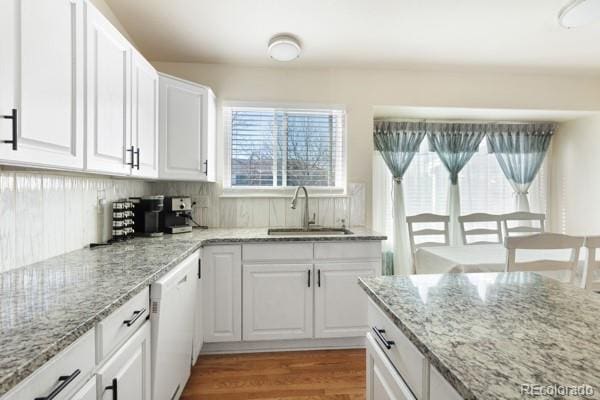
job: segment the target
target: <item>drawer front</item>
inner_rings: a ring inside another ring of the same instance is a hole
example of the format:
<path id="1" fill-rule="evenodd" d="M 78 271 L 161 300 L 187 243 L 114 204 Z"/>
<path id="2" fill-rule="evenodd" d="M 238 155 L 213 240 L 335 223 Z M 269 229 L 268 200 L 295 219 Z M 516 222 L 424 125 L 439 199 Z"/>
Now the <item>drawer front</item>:
<path id="1" fill-rule="evenodd" d="M 313 256 L 313 243 L 269 243 L 267 244 L 247 244 L 243 245 L 242 257 L 244 262 L 248 261 L 253 262 L 283 261 L 312 260 Z"/>
<path id="2" fill-rule="evenodd" d="M 81 385 L 89 379 L 95 366 L 94 353 L 94 342 L 95 336 L 93 329 L 49 361 L 2 398 L 2 400 L 26 400 L 45 397 L 58 390 L 55 400 L 69 399 Z"/>
<path id="3" fill-rule="evenodd" d="M 136 331 L 143 323 L 149 314 L 149 289 L 146 288 L 124 304 L 97 325 L 97 352 L 96 357 L 98 364 L 108 355 Z"/>
<path id="4" fill-rule="evenodd" d="M 314 248 L 314 252 L 315 260 L 335 260 L 358 259 L 381 259 L 381 241 L 366 241 L 362 242 L 358 241 L 347 241 L 345 242 L 327 242 L 315 243 Z"/>
<path id="5" fill-rule="evenodd" d="M 422 399 L 428 385 L 428 364 L 425 358 L 420 352 L 399 329 L 376 305 L 369 301 L 369 307 L 368 311 L 370 332 L 376 340 L 381 348 L 407 384 L 417 399 Z M 384 343 L 384 340 L 395 342 L 387 348 Z M 379 336 L 375 333 L 375 329 L 379 330 Z"/>

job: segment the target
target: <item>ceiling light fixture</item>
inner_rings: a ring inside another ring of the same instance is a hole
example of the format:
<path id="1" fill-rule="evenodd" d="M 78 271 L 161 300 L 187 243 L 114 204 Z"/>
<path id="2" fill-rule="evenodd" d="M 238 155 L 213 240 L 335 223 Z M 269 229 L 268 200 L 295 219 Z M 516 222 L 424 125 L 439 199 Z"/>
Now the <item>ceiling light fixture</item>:
<path id="1" fill-rule="evenodd" d="M 282 35 L 277 35 L 271 38 L 268 45 L 268 52 L 270 57 L 275 60 L 280 61 L 290 61 L 295 59 L 299 57 L 301 52 L 301 45 L 299 41 L 294 37 L 290 35 L 284 34 L 280 34 Z"/>
<path id="2" fill-rule="evenodd" d="M 600 20 L 600 0 L 573 0 L 561 10 L 558 17 L 560 25 L 565 28 L 572 28 L 581 27 Z"/>

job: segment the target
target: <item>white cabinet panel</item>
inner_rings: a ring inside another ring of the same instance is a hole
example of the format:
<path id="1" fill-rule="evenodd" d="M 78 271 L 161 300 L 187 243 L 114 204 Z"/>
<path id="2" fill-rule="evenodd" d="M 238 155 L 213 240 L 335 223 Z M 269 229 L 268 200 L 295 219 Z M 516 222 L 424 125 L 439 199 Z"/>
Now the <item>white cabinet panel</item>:
<path id="1" fill-rule="evenodd" d="M 368 321 L 367 312 L 368 298 L 358 284 L 358 277 L 364 277 L 375 276 L 382 265 L 377 262 L 348 262 L 346 263 L 329 263 L 315 264 L 315 271 L 317 275 L 317 284 L 315 290 L 315 337 L 320 338 L 345 337 L 363 336 L 368 330 Z"/>
<path id="2" fill-rule="evenodd" d="M 203 345 L 204 339 L 204 306 L 203 301 L 204 292 L 203 285 L 202 262 L 202 253 L 200 253 L 200 257 L 198 271 L 198 278 L 196 288 L 194 323 L 194 336 L 192 360 L 192 364 L 195 364 Z"/>
<path id="3" fill-rule="evenodd" d="M 218 342 L 241 341 L 242 313 L 241 302 L 242 289 L 241 250 L 241 245 L 227 245 L 225 246 L 208 246 L 203 249 L 203 277 L 204 303 L 204 342 Z"/>
<path id="4" fill-rule="evenodd" d="M 438 371 L 434 366 L 430 366 L 430 400 L 462 400 L 463 398 L 444 378 Z"/>
<path id="5" fill-rule="evenodd" d="M 243 259 L 245 263 L 249 261 L 256 262 L 285 261 L 285 262 L 296 261 L 311 261 L 313 257 L 313 243 L 257 243 L 253 244 L 243 244 Z"/>
<path id="6" fill-rule="evenodd" d="M 97 373 L 98 395 L 98 399 L 105 400 L 110 400 L 114 398 L 133 400 L 150 400 L 150 323 L 145 323 L 107 362 Z M 112 397 L 116 393 L 116 397 Z"/>
<path id="7" fill-rule="evenodd" d="M 198 180 L 205 181 L 210 179 L 214 181 L 214 155 L 208 162 L 209 152 L 209 146 L 214 147 L 215 96 L 209 88 L 190 82 L 160 74 L 160 107 L 159 118 L 160 154 L 159 158 L 160 164 L 159 177 L 167 179 Z"/>
<path id="8" fill-rule="evenodd" d="M 0 159 L 9 163 L 57 167 L 68 169 L 83 169 L 83 33 L 82 0 L 57 0 L 40 2 L 36 0 L 3 1 L 0 23 L 3 43 L 0 49 L 0 82 L 3 86 L 0 98 L 0 115 L 6 115 L 16 108 L 18 117 L 17 150 L 13 150 L 11 144 L 0 143 Z M 12 136 L 12 120 L 0 118 L 0 140 L 10 140 Z"/>
<path id="9" fill-rule="evenodd" d="M 131 144 L 134 148 L 134 166 L 132 170 L 132 175 L 144 177 L 158 177 L 158 73 L 137 51 L 132 50 L 132 119 Z"/>
<path id="10" fill-rule="evenodd" d="M 86 169 L 93 171 L 126 175 L 130 173 L 130 165 L 133 161 L 133 154 L 126 152 L 129 145 L 130 119 L 130 73 L 131 46 L 127 41 L 109 22 L 99 11 L 85 2 L 87 39 L 86 46 L 87 90 L 87 144 Z"/>
<path id="11" fill-rule="evenodd" d="M 97 392 L 96 377 L 92 377 L 82 388 L 80 388 L 77 392 L 70 400 L 96 400 L 97 396 Z"/>
<path id="12" fill-rule="evenodd" d="M 377 344 L 372 336 L 368 333 L 366 344 L 367 349 L 366 356 L 366 365 L 367 381 L 366 400 L 416 400 L 411 392 Z"/>
<path id="13" fill-rule="evenodd" d="M 269 265 L 244 265 L 243 288 L 243 316 L 244 340 L 266 340 L 311 338 L 313 334 L 313 281 L 311 264 L 274 264 Z"/>

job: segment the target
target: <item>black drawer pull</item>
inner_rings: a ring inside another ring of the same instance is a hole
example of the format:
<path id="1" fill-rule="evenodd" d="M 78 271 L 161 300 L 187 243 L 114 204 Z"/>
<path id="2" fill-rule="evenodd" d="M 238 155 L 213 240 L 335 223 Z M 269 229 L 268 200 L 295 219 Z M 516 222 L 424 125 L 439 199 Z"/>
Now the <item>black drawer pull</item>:
<path id="1" fill-rule="evenodd" d="M 320 269 L 318 269 L 317 274 L 318 287 L 321 287 L 321 273 Z"/>
<path id="2" fill-rule="evenodd" d="M 373 331 L 377 337 L 388 351 L 394 344 L 395 346 L 395 341 L 390 340 L 386 339 L 384 335 L 385 333 L 385 329 L 379 329 L 375 327 L 371 327 Z"/>
<path id="3" fill-rule="evenodd" d="M 137 157 L 137 162 L 135 167 L 138 171 L 140 168 L 140 150 L 139 146 L 135 152 L 135 153 Z M 133 157 L 132 160 L 133 162 Z"/>
<path id="4" fill-rule="evenodd" d="M 58 378 L 58 382 L 61 382 L 48 396 L 44 397 L 38 397 L 33 400 L 52 400 L 70 384 L 81 372 L 78 368 L 70 375 L 66 376 L 61 376 Z"/>
<path id="5" fill-rule="evenodd" d="M 1 117 L 4 119 L 11 119 L 12 121 L 12 140 L 3 140 L 0 142 L 8 144 L 12 144 L 12 150 L 15 151 L 17 150 L 18 122 L 18 120 L 17 109 L 12 109 L 11 114 L 9 115 L 2 115 Z"/>
<path id="6" fill-rule="evenodd" d="M 112 380 L 112 384 L 109 386 L 105 387 L 105 391 L 107 390 L 111 390 L 112 392 L 112 400 L 118 400 L 118 383 L 116 378 L 113 378 Z"/>
<path id="7" fill-rule="evenodd" d="M 308 270 L 308 279 L 307 283 L 309 288 L 311 287 L 311 270 Z"/>
<path id="8" fill-rule="evenodd" d="M 129 327 L 131 326 L 145 313 L 146 309 L 144 307 L 143 309 L 134 311 L 131 319 L 125 320 L 124 319 L 123 324 L 125 324 Z"/>

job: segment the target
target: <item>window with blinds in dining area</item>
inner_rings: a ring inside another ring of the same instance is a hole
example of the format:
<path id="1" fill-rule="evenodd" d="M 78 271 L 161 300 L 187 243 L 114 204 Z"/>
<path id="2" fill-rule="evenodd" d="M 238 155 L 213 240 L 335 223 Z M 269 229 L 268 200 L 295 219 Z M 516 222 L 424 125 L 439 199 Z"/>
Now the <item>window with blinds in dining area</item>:
<path id="1" fill-rule="evenodd" d="M 259 107 L 224 107 L 224 116 L 226 139 L 226 162 L 225 187 L 236 188 L 282 188 L 300 186 L 334 189 L 344 187 L 345 178 L 344 149 L 345 127 L 345 112 L 339 109 L 273 108 Z"/>

